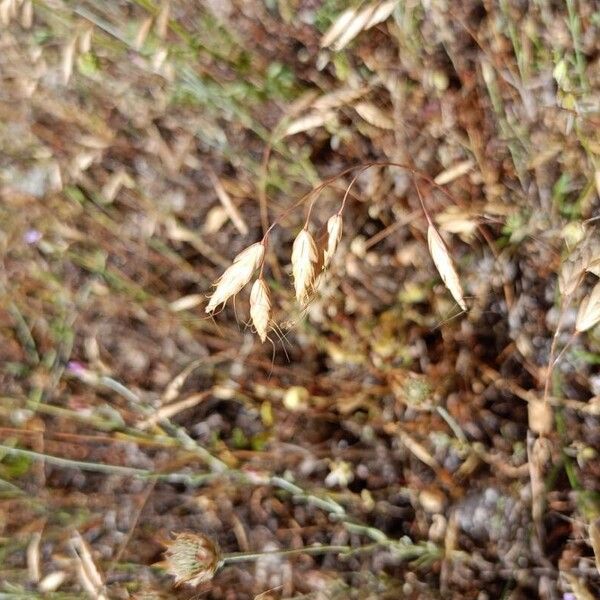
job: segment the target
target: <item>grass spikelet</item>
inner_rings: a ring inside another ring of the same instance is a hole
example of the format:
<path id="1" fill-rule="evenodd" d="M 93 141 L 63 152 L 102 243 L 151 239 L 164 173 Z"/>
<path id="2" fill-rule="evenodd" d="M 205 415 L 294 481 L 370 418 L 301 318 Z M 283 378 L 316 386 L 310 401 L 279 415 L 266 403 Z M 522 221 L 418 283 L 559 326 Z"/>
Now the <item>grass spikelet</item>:
<path id="1" fill-rule="evenodd" d="M 251 290 L 250 299 L 250 316 L 257 333 L 263 343 L 266 341 L 268 328 L 271 317 L 271 304 L 269 288 L 263 278 L 259 277 L 254 283 Z"/>
<path id="2" fill-rule="evenodd" d="M 326 248 L 324 252 L 323 269 L 326 269 L 329 265 L 340 241 L 342 236 L 343 221 L 340 214 L 336 214 L 329 218 L 327 225 L 328 236 Z"/>
<path id="3" fill-rule="evenodd" d="M 295 291 L 297 300 L 302 304 L 306 303 L 312 291 L 316 273 L 316 264 L 318 261 L 318 252 L 316 244 L 311 234 L 304 227 L 295 239 L 293 246 L 291 259 Z"/>
<path id="4" fill-rule="evenodd" d="M 576 321 L 576 331 L 580 333 L 584 332 L 593 327 L 600 322 L 600 282 L 598 282 L 589 295 L 585 297 L 580 306 Z"/>
<path id="5" fill-rule="evenodd" d="M 358 35 L 364 30 L 368 29 L 386 20 L 392 13 L 397 3 L 397 0 L 387 0 L 383 2 L 373 2 L 368 4 L 359 10 L 351 8 L 341 13 L 333 24 L 325 33 L 321 41 L 321 47 L 325 48 L 330 46 L 336 51 L 340 51 L 345 47 Z"/>
<path id="6" fill-rule="evenodd" d="M 429 250 L 435 265 L 444 283 L 456 301 L 463 310 L 467 309 L 459 279 L 451 257 L 443 240 L 433 225 L 429 223 L 427 235 Z"/>
<path id="7" fill-rule="evenodd" d="M 338 17 L 324 34 L 320 45 L 324 48 L 330 46 L 342 33 L 347 27 L 356 15 L 357 11 L 355 8 L 349 8 L 338 16 Z"/>
<path id="8" fill-rule="evenodd" d="M 209 302 L 205 309 L 206 313 L 211 313 L 219 306 L 226 303 L 229 298 L 236 295 L 250 280 L 253 274 L 263 261 L 265 249 L 264 245 L 259 242 L 248 247 L 236 256 L 231 266 L 228 267 L 216 283 L 215 291 L 211 297 Z"/>
<path id="9" fill-rule="evenodd" d="M 392 118 L 382 110 L 370 102 L 359 102 L 355 104 L 354 108 L 360 117 L 369 124 L 382 129 L 390 130 L 394 129 L 394 122 Z"/>

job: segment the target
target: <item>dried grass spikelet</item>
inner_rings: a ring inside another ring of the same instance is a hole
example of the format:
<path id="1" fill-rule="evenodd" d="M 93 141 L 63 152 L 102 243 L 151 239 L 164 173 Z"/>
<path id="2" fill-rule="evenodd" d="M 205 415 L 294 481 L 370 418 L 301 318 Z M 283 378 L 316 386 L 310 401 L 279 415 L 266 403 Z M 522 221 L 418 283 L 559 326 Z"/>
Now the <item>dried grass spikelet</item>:
<path id="1" fill-rule="evenodd" d="M 271 317 L 271 304 L 269 288 L 263 278 L 259 277 L 254 283 L 251 290 L 250 299 L 250 316 L 257 333 L 263 343 L 266 341 L 268 328 Z"/>
<path id="2" fill-rule="evenodd" d="M 580 306 L 576 321 L 576 331 L 580 333 L 584 332 L 593 327 L 600 322 L 600 282 L 598 282 L 589 295 L 585 297 Z"/>
<path id="3" fill-rule="evenodd" d="M 369 124 L 382 129 L 391 130 L 395 128 L 394 120 L 385 112 L 372 103 L 368 102 L 359 102 L 354 105 L 354 108 L 360 117 Z"/>
<path id="4" fill-rule="evenodd" d="M 298 302 L 305 304 L 308 300 L 312 291 L 316 275 L 316 264 L 318 261 L 318 252 L 316 244 L 312 236 L 305 228 L 300 231 L 293 244 L 291 260 L 295 291 Z"/>
<path id="5" fill-rule="evenodd" d="M 343 220 L 340 214 L 338 213 L 329 218 L 327 222 L 327 230 L 328 234 L 326 247 L 324 251 L 323 269 L 326 269 L 329 265 L 342 237 Z"/>
<path id="6" fill-rule="evenodd" d="M 392 13 L 397 3 L 397 0 L 386 0 L 382 1 L 376 1 L 368 4 L 361 9 L 351 8 L 341 13 L 333 24 L 325 33 L 321 41 L 321 48 L 332 46 L 335 51 L 340 51 L 345 47 L 359 34 L 364 30 L 368 29 L 386 20 Z"/>
<path id="7" fill-rule="evenodd" d="M 467 310 L 458 276 L 451 257 L 443 240 L 433 225 L 429 222 L 427 235 L 429 250 L 435 265 L 444 283 L 456 301 L 463 310 Z"/>
<path id="8" fill-rule="evenodd" d="M 175 540 L 166 542 L 165 561 L 158 563 L 171 575 L 175 578 L 175 585 L 187 584 L 194 587 L 211 580 L 219 566 L 220 558 L 220 551 L 215 542 L 206 536 L 199 534 L 184 532 L 175 534 Z"/>
<path id="9" fill-rule="evenodd" d="M 250 280 L 253 274 L 263 261 L 265 249 L 263 243 L 257 242 L 244 250 L 235 257 L 232 265 L 228 267 L 218 280 L 216 284 L 215 290 L 205 310 L 207 313 L 211 313 L 218 307 L 225 304 L 229 298 L 236 295 Z"/>

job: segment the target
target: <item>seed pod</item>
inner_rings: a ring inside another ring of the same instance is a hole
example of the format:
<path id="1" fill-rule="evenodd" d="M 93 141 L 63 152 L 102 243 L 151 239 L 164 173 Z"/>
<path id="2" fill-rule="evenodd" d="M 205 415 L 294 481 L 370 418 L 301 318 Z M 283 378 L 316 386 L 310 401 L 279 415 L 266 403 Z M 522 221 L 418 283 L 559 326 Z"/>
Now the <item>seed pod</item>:
<path id="1" fill-rule="evenodd" d="M 318 260 L 318 253 L 316 244 L 311 234 L 306 229 L 302 229 L 295 240 L 293 246 L 291 259 L 294 283 L 297 301 L 302 304 L 306 304 L 312 291 L 313 286 L 316 274 L 316 264 Z"/>
<path id="2" fill-rule="evenodd" d="M 263 243 L 255 243 L 244 250 L 234 258 L 233 265 L 229 266 L 216 283 L 216 288 L 208 304 L 205 309 L 206 313 L 211 313 L 222 304 L 224 305 L 230 297 L 235 296 L 250 280 L 254 272 L 260 265 L 264 257 L 264 253 L 265 249 Z"/>
<path id="3" fill-rule="evenodd" d="M 328 235 L 327 242 L 327 246 L 324 253 L 323 269 L 326 269 L 329 265 L 340 241 L 342 236 L 342 229 L 343 223 L 341 215 L 336 214 L 328 219 L 327 226 Z"/>
<path id="4" fill-rule="evenodd" d="M 165 552 L 165 562 L 160 564 L 175 578 L 175 585 L 187 584 L 195 587 L 212 579 L 219 565 L 220 559 L 220 552 L 215 542 L 206 536 L 202 535 L 184 532 L 175 534 L 175 539 L 167 544 L 167 548 Z"/>
<path id="5" fill-rule="evenodd" d="M 444 283 L 456 301 L 463 310 L 467 310 L 462 291 L 458 275 L 455 269 L 452 259 L 444 242 L 434 226 L 430 222 L 427 233 L 429 250 L 434 263 Z"/>
<path id="6" fill-rule="evenodd" d="M 257 333 L 263 343 L 266 341 L 268 328 L 271 316 L 271 305 L 269 289 L 263 278 L 258 278 L 252 286 L 250 297 L 250 316 Z"/>

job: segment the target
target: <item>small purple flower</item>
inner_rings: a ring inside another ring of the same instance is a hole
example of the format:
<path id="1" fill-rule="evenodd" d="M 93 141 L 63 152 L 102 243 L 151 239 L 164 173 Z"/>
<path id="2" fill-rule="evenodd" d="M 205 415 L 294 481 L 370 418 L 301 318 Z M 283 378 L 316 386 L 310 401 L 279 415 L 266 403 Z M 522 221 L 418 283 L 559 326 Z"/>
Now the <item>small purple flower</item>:
<path id="1" fill-rule="evenodd" d="M 567 592 L 563 594 L 563 600 L 576 600 L 576 595 L 570 592 Z"/>
<path id="2" fill-rule="evenodd" d="M 82 377 L 86 375 L 88 371 L 82 363 L 78 361 L 69 361 L 67 365 L 67 370 L 72 374 L 78 377 Z"/>
<path id="3" fill-rule="evenodd" d="M 31 245 L 35 244 L 40 241 L 43 236 L 41 232 L 35 229 L 28 229 L 23 236 L 23 241 L 27 244 Z"/>

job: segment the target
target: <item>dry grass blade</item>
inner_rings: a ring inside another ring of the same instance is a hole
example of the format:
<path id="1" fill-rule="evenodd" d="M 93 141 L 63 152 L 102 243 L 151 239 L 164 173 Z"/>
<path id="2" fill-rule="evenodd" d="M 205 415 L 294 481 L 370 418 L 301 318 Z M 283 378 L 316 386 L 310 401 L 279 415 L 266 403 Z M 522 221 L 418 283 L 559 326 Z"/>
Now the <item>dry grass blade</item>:
<path id="1" fill-rule="evenodd" d="M 294 241 L 291 258 L 294 283 L 297 301 L 302 304 L 306 303 L 312 291 L 314 282 L 316 275 L 316 264 L 318 261 L 318 252 L 316 244 L 312 236 L 307 229 L 302 229 Z"/>
<path id="2" fill-rule="evenodd" d="M 71 547 L 77 563 L 77 575 L 82 586 L 90 596 L 96 600 L 106 600 L 106 596 L 103 592 L 103 582 L 99 572 L 94 562 L 90 552 L 85 542 L 77 531 L 75 535 L 71 540 Z"/>
<path id="3" fill-rule="evenodd" d="M 220 180 L 213 171 L 209 171 L 209 176 L 218 198 L 229 217 L 236 228 L 242 235 L 248 235 L 248 227 Z"/>
<path id="4" fill-rule="evenodd" d="M 593 327 L 600 322 L 600 282 L 598 282 L 589 295 L 585 297 L 580 306 L 576 321 L 576 331 L 582 333 Z"/>
<path id="5" fill-rule="evenodd" d="M 271 302 L 269 289 L 263 278 L 258 278 L 252 286 L 250 297 L 250 313 L 252 322 L 263 344 L 267 338 L 267 333 L 271 317 Z"/>
<path id="6" fill-rule="evenodd" d="M 27 555 L 28 577 L 30 582 L 36 583 L 40 581 L 41 574 L 40 567 L 40 548 L 41 534 L 39 531 L 33 533 L 31 540 L 27 548 Z"/>
<path id="7" fill-rule="evenodd" d="M 236 295 L 250 280 L 253 274 L 263 261 L 264 257 L 265 247 L 261 242 L 251 245 L 235 257 L 232 265 L 227 268 L 216 284 L 215 290 L 205 310 L 208 313 L 212 312 L 218 307 L 225 304 L 229 298 Z"/>
<path id="8" fill-rule="evenodd" d="M 12 17 L 13 7 L 13 0 L 3 0 L 0 4 L 0 26 L 6 26 L 9 24 Z"/>
<path id="9" fill-rule="evenodd" d="M 584 580 L 575 576 L 571 573 L 563 572 L 563 575 L 571 587 L 572 593 L 576 600 L 594 600 L 594 596 L 589 590 L 586 585 Z"/>
<path id="10" fill-rule="evenodd" d="M 81 53 L 86 53 L 90 52 L 91 48 L 93 33 L 94 32 L 93 27 L 88 27 L 83 30 L 79 36 L 78 41 L 78 48 Z"/>
<path id="11" fill-rule="evenodd" d="M 429 249 L 434 263 L 444 283 L 456 301 L 463 310 L 467 310 L 462 291 L 458 275 L 455 269 L 452 259 L 444 242 L 439 234 L 433 225 L 429 223 L 427 235 Z"/>
<path id="12" fill-rule="evenodd" d="M 30 29 L 33 23 L 33 5 L 32 0 L 26 0 L 22 7 L 20 19 L 21 25 L 24 29 Z"/>
<path id="13" fill-rule="evenodd" d="M 61 61 L 61 75 L 63 84 L 67 85 L 69 82 L 72 75 L 74 62 L 77 38 L 75 37 L 63 47 Z"/>
<path id="14" fill-rule="evenodd" d="M 152 17 L 147 17 L 140 25 L 134 40 L 133 43 L 134 48 L 139 51 L 143 46 L 147 38 L 152 26 L 153 22 Z"/>
<path id="15" fill-rule="evenodd" d="M 137 426 L 141 431 L 146 430 L 163 420 L 169 419 L 183 411 L 198 405 L 210 395 L 210 391 L 201 392 L 195 393 L 179 401 L 169 404 L 158 409 L 154 414 L 137 424 Z"/>
<path id="16" fill-rule="evenodd" d="M 327 245 L 324 252 L 323 269 L 326 269 L 329 265 L 342 237 L 343 220 L 340 214 L 336 214 L 329 218 L 327 225 L 328 236 L 327 241 Z"/>
<path id="17" fill-rule="evenodd" d="M 156 18 L 155 26 L 155 30 L 157 35 L 160 39 L 164 39 L 166 37 L 169 23 L 170 11 L 170 0 L 165 0 L 162 4 L 159 12 Z"/>

